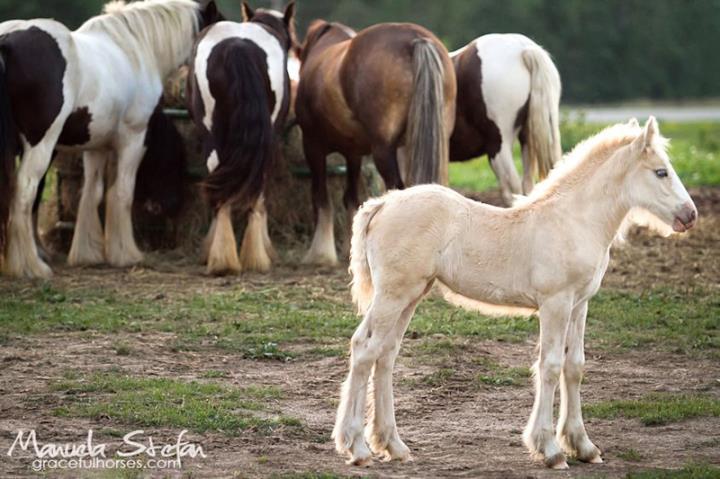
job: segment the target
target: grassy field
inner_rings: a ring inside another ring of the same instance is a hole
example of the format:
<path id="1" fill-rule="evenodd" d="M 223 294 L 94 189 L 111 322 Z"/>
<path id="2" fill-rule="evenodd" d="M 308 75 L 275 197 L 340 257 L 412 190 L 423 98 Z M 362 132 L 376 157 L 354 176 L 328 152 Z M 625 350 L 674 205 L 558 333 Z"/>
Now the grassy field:
<path id="1" fill-rule="evenodd" d="M 312 478 L 354 477 L 363 472 L 344 468 L 329 443 L 338 386 L 347 370 L 347 341 L 359 323 L 349 299 L 348 276 L 341 270 L 319 272 L 288 265 L 269 276 L 253 275 L 227 279 L 203 277 L 201 267 L 187 263 L 164 272 L 149 267 L 123 271 L 59 268 L 60 275 L 51 282 L 10 281 L 0 277 L 0 425 L 37 421 L 56 428 L 58 434 L 94 427 L 102 437 L 118 437 L 135 427 L 174 432 L 185 428 L 203 437 L 217 455 L 236 461 L 218 467 L 237 469 L 251 477 Z M 590 302 L 586 342 L 594 371 L 586 377 L 584 411 L 591 434 L 605 441 L 609 469 L 570 469 L 582 477 L 702 479 L 720 477 L 717 430 L 720 408 L 720 302 L 717 285 L 707 280 L 717 262 L 717 228 L 720 208 L 715 205 L 693 241 L 666 243 L 644 236 L 637 237 L 623 260 L 637 265 L 646 250 L 660 278 L 680 268 L 680 275 L 658 283 L 637 281 L 644 271 L 611 271 L 611 282 Z M 470 470 L 493 452 L 510 462 L 501 466 L 520 472 L 532 467 L 519 437 L 530 406 L 531 364 L 538 327 L 536 318 L 493 319 L 459 309 L 434 296 L 423 302 L 410 325 L 399 361 L 402 372 L 396 375 L 399 424 L 412 428 L 410 447 L 420 451 L 415 465 L 382 466 L 389 475 L 445 475 L 439 465 L 460 460 L 453 441 L 482 449 L 483 454 L 469 455 L 460 470 Z M 671 153 L 679 173 L 690 187 L 720 185 L 720 124 L 663 124 L 660 129 L 673 140 Z M 465 190 L 484 191 L 497 185 L 486 159 L 451 166 L 452 185 Z M 563 125 L 565 149 L 599 129 L 596 125 Z M 670 259 L 688 258 L 694 247 L 706 253 L 679 265 Z M 451 436 L 465 424 L 472 424 L 466 437 Z M 0 475 L 21 472 L 0 468 Z M 440 439 L 421 442 L 436 433 Z M 428 458 L 440 446 L 439 457 Z"/>
<path id="2" fill-rule="evenodd" d="M 687 186 L 711 186 L 720 185 L 720 123 L 711 122 L 701 123 L 671 123 L 663 122 L 660 126 L 662 134 L 671 139 L 670 156 L 679 175 Z M 482 191 L 496 187 L 497 183 L 486 156 L 469 162 L 450 164 L 450 179 L 451 185 L 461 190 Z M 561 130 L 563 151 L 568 152 L 579 142 L 602 129 L 605 125 L 563 122 Z M 515 145 L 514 154 L 518 171 L 522 174 L 519 146 Z"/>

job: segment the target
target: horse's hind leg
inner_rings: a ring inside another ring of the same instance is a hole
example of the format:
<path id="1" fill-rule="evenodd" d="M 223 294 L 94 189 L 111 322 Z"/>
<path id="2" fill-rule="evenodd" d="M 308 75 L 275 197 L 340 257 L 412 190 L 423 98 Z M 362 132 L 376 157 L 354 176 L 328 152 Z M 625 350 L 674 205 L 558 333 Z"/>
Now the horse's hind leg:
<path id="1" fill-rule="evenodd" d="M 265 203 L 264 195 L 261 195 L 248 215 L 248 223 L 245 232 L 241 248 L 240 257 L 240 263 L 243 271 L 268 272 L 272 263 L 267 247 L 267 242 L 269 242 L 269 235 L 267 231 L 267 211 Z"/>
<path id="2" fill-rule="evenodd" d="M 360 204 L 359 195 L 359 188 L 360 176 L 362 165 L 362 157 L 353 155 L 346 158 L 347 166 L 347 182 L 346 191 L 344 197 L 344 203 L 346 210 L 346 235 L 343 239 L 343 246 L 342 250 L 345 257 L 349 256 L 352 233 L 353 220 Z"/>
<path id="3" fill-rule="evenodd" d="M 106 258 L 111 265 L 118 267 L 130 266 L 141 262 L 144 258 L 134 239 L 132 220 L 132 208 L 137 171 L 143 156 L 145 132 L 141 134 L 134 133 L 123 136 L 121 145 L 118 151 L 117 177 L 107 196 L 106 211 L 105 244 Z"/>
<path id="4" fill-rule="evenodd" d="M 373 158 L 377 169 L 384 181 L 387 190 L 403 189 L 405 186 L 403 182 L 399 167 L 397 154 L 398 152 L 397 147 L 374 146 L 372 152 Z"/>
<path id="5" fill-rule="evenodd" d="M 241 270 L 240 263 L 238 259 L 236 241 L 232 221 L 232 213 L 230 204 L 225 204 L 220 207 L 213 222 L 214 227 L 211 230 L 212 236 L 207 263 L 207 270 L 208 274 L 217 275 L 222 275 L 230 273 L 236 273 Z"/>
<path id="6" fill-rule="evenodd" d="M 32 207 L 36 198 L 38 186 L 50 163 L 53 149 L 60 130 L 57 125 L 62 123 L 56 123 L 55 134 L 47 134 L 43 141 L 33 147 L 26 145 L 25 151 L 16 181 L 16 189 L 10 212 L 6 250 L 6 256 L 3 267 L 6 274 L 17 277 L 48 278 L 53 274 L 50 268 L 39 256 L 33 229 Z"/>
<path id="7" fill-rule="evenodd" d="M 84 175 L 84 182 L 78 211 L 77 220 L 70 251 L 68 258 L 68 264 L 72 266 L 98 264 L 104 262 L 104 241 L 103 232 L 98 211 L 104 192 L 104 174 L 108 153 L 104 152 L 89 152 L 85 153 L 83 157 Z"/>
<path id="8" fill-rule="evenodd" d="M 311 246 L 303 261 L 307 264 L 315 264 L 335 266 L 338 262 L 337 253 L 335 248 L 334 227 L 334 214 L 327 190 L 327 153 L 316 146 L 315 142 L 305 137 L 304 142 L 304 148 L 306 159 L 311 170 L 312 180 L 313 205 L 316 218 L 315 230 Z"/>
<path id="9" fill-rule="evenodd" d="M 603 463 L 600 450 L 590 441 L 583 423 L 581 404 L 580 387 L 582 380 L 585 360 L 584 351 L 584 333 L 587 310 L 587 301 L 576 307 L 573 312 L 567 335 L 567 348 L 561 378 L 561 395 L 560 410 L 557 431 L 557 438 L 564 450 L 569 454 L 584 462 L 597 463 Z"/>
<path id="10" fill-rule="evenodd" d="M 497 155 L 490 159 L 490 164 L 499 182 L 503 200 L 507 206 L 512 205 L 514 199 L 513 195 L 521 193 L 521 182 L 513 160 L 512 147 L 512 134 L 502 134 L 502 143 L 501 148 Z"/>

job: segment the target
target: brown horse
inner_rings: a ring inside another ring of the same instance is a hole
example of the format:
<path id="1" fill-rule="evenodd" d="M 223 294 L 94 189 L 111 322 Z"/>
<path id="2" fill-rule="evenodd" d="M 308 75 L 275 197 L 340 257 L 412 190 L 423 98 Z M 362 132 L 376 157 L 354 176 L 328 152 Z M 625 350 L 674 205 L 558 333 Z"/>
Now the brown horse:
<path id="1" fill-rule="evenodd" d="M 426 183 L 447 183 L 449 148 L 449 138 L 454 126 L 455 116 L 456 81 L 453 64 L 445 47 L 430 31 L 413 24 L 380 24 L 356 33 L 344 25 L 317 20 L 311 24 L 300 57 L 302 65 L 296 103 L 297 120 L 303 131 L 304 151 L 313 176 L 313 200 L 317 223 L 312 246 L 305 259 L 307 263 L 336 264 L 337 258 L 334 241 L 332 206 L 329 201 L 326 182 L 326 156 L 334 151 L 344 155 L 348 167 L 345 203 L 351 219 L 359 205 L 358 184 L 363 155 L 372 154 L 376 165 L 388 189 L 401 189 L 405 186 Z M 398 151 L 407 151 L 407 161 L 398 164 Z"/>

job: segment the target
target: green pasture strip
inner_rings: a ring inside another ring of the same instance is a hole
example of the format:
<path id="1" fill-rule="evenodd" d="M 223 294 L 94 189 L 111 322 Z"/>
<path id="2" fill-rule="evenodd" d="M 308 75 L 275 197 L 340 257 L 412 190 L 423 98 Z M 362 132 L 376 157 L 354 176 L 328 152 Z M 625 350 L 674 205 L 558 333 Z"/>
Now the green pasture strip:
<path id="1" fill-rule="evenodd" d="M 84 289 L 65 290 L 46 285 L 33 287 L 8 285 L 0 300 L 0 342 L 28 334 L 88 331 L 107 333 L 165 332 L 176 335 L 175 349 L 219 348 L 240 353 L 250 359 L 288 360 L 299 354 L 317 357 L 344 355 L 347 342 L 360 321 L 343 295 L 309 285 L 230 290 L 178 298 L 157 300 L 102 290 Z M 666 289 L 639 294 L 605 290 L 590 302 L 587 333 L 589 347 L 620 350 L 644 347 L 680 353 L 720 355 L 720 298 L 699 289 L 681 290 Z M 490 318 L 452 306 L 438 298 L 429 298 L 421 304 L 409 328 L 408 337 L 449 339 L 458 338 L 512 342 L 523 342 L 536 336 L 538 328 L 537 318 Z M 112 347 L 116 355 L 133 355 L 130 343 L 116 342 Z M 453 348 L 452 343 L 433 345 L 434 339 L 427 343 L 427 348 Z"/>
<path id="2" fill-rule="evenodd" d="M 687 187 L 720 185 L 720 122 L 675 123 L 671 122 L 661 122 L 660 128 L 663 135 L 671 139 L 670 157 L 676 170 Z M 464 191 L 485 191 L 489 189 L 497 188 L 497 182 L 486 157 L 467 162 L 450 164 L 450 185 Z M 600 131 L 607 125 L 589 124 L 582 122 L 570 122 L 564 121 L 561 127 L 563 151 L 568 152 L 579 142 Z M 520 148 L 515 144 L 514 153 L 515 162 L 519 172 L 522 172 Z"/>
<path id="3" fill-rule="evenodd" d="M 625 479 L 716 479 L 720 478 L 720 468 L 706 464 L 690 464 L 679 470 L 653 470 L 632 472 L 627 475 Z"/>
<path id="4" fill-rule="evenodd" d="M 621 400 L 613 400 L 584 405 L 584 414 L 588 417 L 595 417 L 609 419 L 620 417 L 639 419 L 642 424 L 648 426 L 664 425 L 698 417 L 720 417 L 720 399 L 705 395 L 693 394 L 652 394 L 639 399 Z"/>
<path id="5" fill-rule="evenodd" d="M 160 378 L 138 378 L 119 373 L 108 372 L 95 374 L 84 378 L 72 375 L 52 385 L 52 390 L 63 393 L 64 405 L 55 409 L 54 413 L 59 416 L 84 417 L 95 419 L 105 418 L 127 424 L 142 426 L 187 428 L 197 432 L 216 431 L 232 435 L 248 429 L 266 432 L 282 427 L 300 427 L 299 420 L 280 415 L 268 416 L 268 405 L 271 400 L 279 399 L 283 393 L 276 387 L 249 386 L 242 388 L 232 388 L 209 382 L 183 381 Z"/>

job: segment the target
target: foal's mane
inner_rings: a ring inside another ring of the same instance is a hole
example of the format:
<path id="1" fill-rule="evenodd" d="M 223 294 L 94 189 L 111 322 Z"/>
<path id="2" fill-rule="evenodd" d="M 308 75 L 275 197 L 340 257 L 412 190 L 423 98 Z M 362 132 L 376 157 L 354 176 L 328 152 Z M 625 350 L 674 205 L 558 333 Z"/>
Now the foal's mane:
<path id="1" fill-rule="evenodd" d="M 566 186 L 570 187 L 591 180 L 587 179 L 619 149 L 632 143 L 644 131 L 636 122 L 617 124 L 606 128 L 595 135 L 582 141 L 555 166 L 546 179 L 539 183 L 527 197 L 520 196 L 516 202 L 516 206 L 528 205 L 555 196 L 561 188 Z M 654 147 L 664 151 L 669 141 L 659 136 L 655 141 Z"/>
<path id="2" fill-rule="evenodd" d="M 77 32 L 102 32 L 110 36 L 131 59 L 137 68 L 156 66 L 164 76 L 184 61 L 189 52 L 199 27 L 199 4 L 192 0 L 144 0 L 127 4 L 123 1 L 113 1 L 105 5 L 103 14 L 90 19 L 79 28 Z"/>

